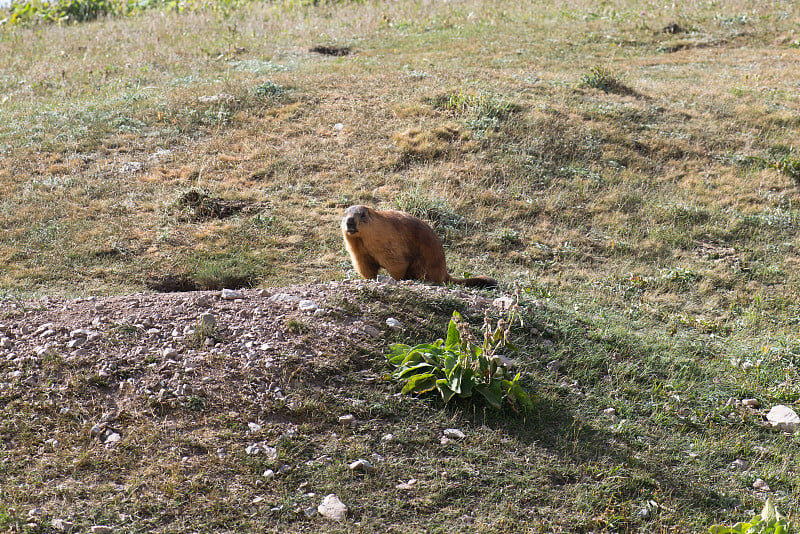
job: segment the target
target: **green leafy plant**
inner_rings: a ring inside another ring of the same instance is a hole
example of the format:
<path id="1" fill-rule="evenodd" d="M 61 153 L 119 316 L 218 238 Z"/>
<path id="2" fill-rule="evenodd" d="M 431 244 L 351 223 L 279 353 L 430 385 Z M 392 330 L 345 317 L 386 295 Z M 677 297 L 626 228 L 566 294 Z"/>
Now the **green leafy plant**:
<path id="1" fill-rule="evenodd" d="M 750 155 L 747 159 L 756 165 L 765 168 L 771 168 L 776 170 L 793 180 L 798 185 L 800 185 L 800 159 L 795 156 L 792 150 L 788 150 L 790 151 L 773 161 Z"/>
<path id="2" fill-rule="evenodd" d="M 497 351 L 502 347 L 515 350 L 508 338 L 515 311 L 511 310 L 509 320 L 500 319 L 493 329 L 487 312 L 484 323 L 484 334 L 482 343 L 478 344 L 469 326 L 458 312 L 454 311 L 447 332 L 446 340 L 439 339 L 433 343 L 420 344 L 413 347 L 403 344 L 392 344 L 388 356 L 389 362 L 396 367 L 391 377 L 405 382 L 401 393 L 421 394 L 437 390 L 446 403 L 455 397 L 468 398 L 478 392 L 493 408 L 501 409 L 505 403 L 515 411 L 532 409 L 532 400 L 520 384 L 521 373 L 511 374 L 509 361 Z"/>
<path id="3" fill-rule="evenodd" d="M 740 522 L 730 527 L 722 525 L 714 525 L 708 530 L 712 534 L 791 534 L 795 532 L 790 522 L 783 516 L 778 511 L 769 498 L 768 498 L 760 514 L 754 517 L 748 522 Z"/>

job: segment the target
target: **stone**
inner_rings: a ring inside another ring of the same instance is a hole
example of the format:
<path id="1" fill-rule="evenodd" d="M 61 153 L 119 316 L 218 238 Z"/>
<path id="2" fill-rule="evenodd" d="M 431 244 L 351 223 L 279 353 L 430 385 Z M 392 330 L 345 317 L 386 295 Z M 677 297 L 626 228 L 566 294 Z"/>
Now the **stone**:
<path id="1" fill-rule="evenodd" d="M 392 433 L 387 433 L 381 437 L 381 441 L 385 443 L 390 443 L 395 441 L 395 437 Z"/>
<path id="2" fill-rule="evenodd" d="M 205 313 L 200 316 L 198 323 L 201 328 L 208 330 L 214 329 L 217 323 L 216 316 L 210 313 Z"/>
<path id="3" fill-rule="evenodd" d="M 499 309 L 503 310 L 507 310 L 511 308 L 514 304 L 514 299 L 510 297 L 506 296 L 502 296 L 497 298 L 492 302 L 492 306 Z"/>
<path id="4" fill-rule="evenodd" d="M 377 328 L 371 325 L 365 325 L 363 328 L 364 333 L 372 337 L 380 337 L 381 335 L 381 331 Z"/>
<path id="5" fill-rule="evenodd" d="M 752 487 L 757 490 L 761 492 L 770 492 L 771 490 L 767 483 L 763 480 L 759 478 L 753 482 Z"/>
<path id="6" fill-rule="evenodd" d="M 402 323 L 398 320 L 392 317 L 390 317 L 386 319 L 386 324 L 391 328 L 393 328 L 398 329 L 402 327 Z"/>
<path id="7" fill-rule="evenodd" d="M 443 430 L 443 435 L 449 439 L 458 440 L 464 439 L 466 437 L 464 433 L 458 429 L 451 428 Z"/>
<path id="8" fill-rule="evenodd" d="M 371 473 L 376 470 L 372 463 L 367 460 L 359 459 L 349 464 L 349 468 L 354 471 L 361 471 L 367 473 Z"/>
<path id="9" fill-rule="evenodd" d="M 85 337 L 78 337 L 73 339 L 72 339 L 67 343 L 67 347 L 70 349 L 75 349 L 80 347 L 86 344 L 87 342 L 87 338 Z"/>
<path id="10" fill-rule="evenodd" d="M 417 482 L 417 479 L 411 479 L 407 482 L 402 482 L 402 481 L 395 486 L 398 489 L 408 491 L 414 489 L 415 486 Z"/>
<path id="11" fill-rule="evenodd" d="M 562 367 L 562 363 L 561 362 L 557 360 L 553 360 L 547 364 L 547 369 L 553 372 L 558 372 L 561 367 Z"/>
<path id="12" fill-rule="evenodd" d="M 248 425 L 250 432 L 258 432 L 263 428 L 260 424 L 252 422 L 249 422 Z"/>
<path id="13" fill-rule="evenodd" d="M 65 532 L 71 532 L 74 527 L 74 523 L 60 518 L 52 519 L 51 525 L 57 530 Z"/>
<path id="14" fill-rule="evenodd" d="M 272 296 L 267 299 L 271 302 L 282 302 L 286 303 L 293 302 L 297 302 L 301 300 L 299 297 L 290 294 L 284 293 L 278 293 Z"/>
<path id="15" fill-rule="evenodd" d="M 749 467 L 749 463 L 747 461 L 740 459 L 736 459 L 729 465 L 729 469 L 734 470 L 745 470 Z"/>
<path id="16" fill-rule="evenodd" d="M 226 288 L 221 291 L 221 298 L 225 300 L 232 300 L 243 299 L 244 297 L 243 293 L 237 290 L 229 289 Z"/>
<path id="17" fill-rule="evenodd" d="M 162 352 L 163 357 L 169 359 L 174 358 L 178 356 L 178 350 L 172 347 L 166 347 Z"/>
<path id="18" fill-rule="evenodd" d="M 320 307 L 312 300 L 304 299 L 299 301 L 298 307 L 301 311 L 309 313 L 316 311 Z"/>
<path id="19" fill-rule="evenodd" d="M 246 453 L 249 455 L 258 455 L 263 454 L 267 456 L 267 458 L 272 459 L 272 460 L 277 459 L 277 449 L 273 447 L 268 445 L 266 441 L 252 444 L 246 447 Z"/>
<path id="20" fill-rule="evenodd" d="M 348 509 L 346 505 L 341 501 L 337 495 L 333 494 L 329 494 L 324 497 L 322 503 L 317 507 L 317 511 L 324 517 L 331 520 L 340 522 L 345 520 Z"/>
<path id="21" fill-rule="evenodd" d="M 97 525 L 90 527 L 91 534 L 110 534 L 114 531 L 113 527 L 108 526 L 104 525 Z"/>
<path id="22" fill-rule="evenodd" d="M 759 402 L 757 399 L 749 398 L 747 399 L 743 399 L 741 402 L 742 406 L 754 408 L 758 408 L 759 406 Z"/>
<path id="23" fill-rule="evenodd" d="M 780 430 L 788 432 L 794 432 L 800 424 L 800 418 L 794 410 L 784 405 L 777 405 L 772 407 L 767 415 L 767 421 L 774 427 Z"/>
<path id="24" fill-rule="evenodd" d="M 6 337 L 2 337 L 1 339 L 0 337 L 0 348 L 10 348 L 14 345 L 10 338 Z"/>
<path id="25" fill-rule="evenodd" d="M 603 410 L 604 415 L 608 416 L 613 417 L 616 415 L 616 411 L 615 408 L 611 407 L 613 408 L 608 408 Z"/>
<path id="26" fill-rule="evenodd" d="M 109 444 L 117 443 L 117 442 L 121 441 L 121 436 L 118 432 L 113 432 L 107 436 L 104 441 L 104 443 Z"/>
<path id="27" fill-rule="evenodd" d="M 268 480 L 270 480 L 274 478 L 275 477 L 275 473 L 272 469 L 268 469 L 266 470 L 265 470 L 262 476 Z"/>
<path id="28" fill-rule="evenodd" d="M 338 419 L 339 423 L 340 423 L 347 426 L 354 426 L 358 423 L 354 415 L 350 414 L 345 414 L 347 415 L 340 416 Z"/>

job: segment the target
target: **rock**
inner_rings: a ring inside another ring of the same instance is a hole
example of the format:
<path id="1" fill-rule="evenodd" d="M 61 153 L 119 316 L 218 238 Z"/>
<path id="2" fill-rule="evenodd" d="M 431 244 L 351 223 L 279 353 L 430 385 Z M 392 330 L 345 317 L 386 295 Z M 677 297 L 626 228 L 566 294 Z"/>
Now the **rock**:
<path id="1" fill-rule="evenodd" d="M 367 473 L 371 473 L 375 471 L 375 467 L 368 461 L 363 459 L 359 459 L 349 464 L 349 468 L 354 471 L 361 471 Z"/>
<path id="2" fill-rule="evenodd" d="M 210 313 L 205 313 L 200 316 L 198 323 L 199 327 L 207 330 L 211 330 L 215 328 L 217 323 L 216 316 Z"/>
<path id="3" fill-rule="evenodd" d="M 395 441 L 395 438 L 393 434 L 389 433 L 387 433 L 381 437 L 381 441 L 386 443 L 390 443 Z"/>
<path id="4" fill-rule="evenodd" d="M 770 492 L 771 490 L 767 483 L 763 480 L 759 478 L 753 482 L 752 487 L 758 491 L 763 492 Z"/>
<path id="5" fill-rule="evenodd" d="M 398 489 L 408 491 L 414 489 L 415 486 L 417 482 L 417 479 L 411 479 L 407 482 L 402 482 L 398 483 L 395 487 Z"/>
<path id="6" fill-rule="evenodd" d="M 741 402 L 742 406 L 754 408 L 758 408 L 759 406 L 759 402 L 757 399 L 749 398 L 747 399 L 743 399 Z"/>
<path id="7" fill-rule="evenodd" d="M 71 339 L 67 344 L 67 348 L 72 349 L 79 348 L 87 343 L 87 338 L 83 337 L 78 337 L 73 339 Z"/>
<path id="8" fill-rule="evenodd" d="M 552 360 L 554 361 L 550 361 L 547 365 L 547 369 L 553 372 L 558 372 L 559 370 L 562 366 L 562 362 L 561 362 L 557 360 Z"/>
<path id="9" fill-rule="evenodd" d="M 93 437 L 97 437 L 101 435 L 101 434 L 105 429 L 106 425 L 102 424 L 103 423 L 98 423 L 93 426 L 90 430 L 90 435 Z"/>
<path id="10" fill-rule="evenodd" d="M 9 348 L 13 347 L 13 343 L 10 338 L 6 337 L 2 337 L 1 339 L 0 337 L 0 348 Z"/>
<path id="11" fill-rule="evenodd" d="M 163 357 L 167 359 L 172 359 L 178 356 L 178 350 L 172 347 L 166 347 L 162 352 Z"/>
<path id="12" fill-rule="evenodd" d="M 464 439 L 466 437 L 464 433 L 458 429 L 451 428 L 443 430 L 443 435 L 449 439 L 458 440 Z"/>
<path id="13" fill-rule="evenodd" d="M 298 308 L 303 312 L 311 313 L 317 310 L 320 307 L 312 300 L 304 299 L 299 301 Z"/>
<path id="14" fill-rule="evenodd" d="M 104 441 L 105 444 L 112 444 L 121 441 L 121 436 L 118 432 L 113 432 L 107 436 Z"/>
<path id="15" fill-rule="evenodd" d="M 248 425 L 250 432 L 258 432 L 263 428 L 260 424 L 252 422 L 249 422 Z"/>
<path id="16" fill-rule="evenodd" d="M 340 416 L 338 419 L 339 423 L 340 423 L 347 426 L 355 426 L 357 425 L 357 421 L 354 415 L 350 414 L 345 414 L 347 415 Z"/>
<path id="17" fill-rule="evenodd" d="M 317 510 L 312 506 L 308 507 L 303 510 L 304 515 L 306 518 L 310 518 L 317 514 Z"/>
<path id="18" fill-rule="evenodd" d="M 615 408 L 611 407 L 613 408 L 608 408 L 603 410 L 604 415 L 612 417 L 616 416 L 616 412 Z"/>
<path id="19" fill-rule="evenodd" d="M 381 335 L 381 331 L 377 328 L 371 325 L 365 325 L 363 328 L 364 333 L 372 337 L 380 337 Z"/>
<path id="20" fill-rule="evenodd" d="M 284 293 L 278 293 L 272 296 L 267 299 L 271 302 L 286 302 L 288 303 L 293 302 L 297 302 L 301 300 L 300 298 L 290 294 Z"/>
<path id="21" fill-rule="evenodd" d="M 60 518 L 52 519 L 51 525 L 57 530 L 65 532 L 71 532 L 74 527 L 74 523 Z"/>
<path id="22" fill-rule="evenodd" d="M 402 323 L 398 320 L 392 317 L 386 319 L 386 323 L 389 327 L 393 328 L 398 329 L 402 327 Z"/>
<path id="23" fill-rule="evenodd" d="M 114 531 L 113 527 L 108 526 L 104 525 L 97 525 L 90 527 L 91 534 L 110 534 Z"/>
<path id="24" fill-rule="evenodd" d="M 729 465 L 729 469 L 734 470 L 746 470 L 749 466 L 748 462 L 744 460 L 740 459 L 736 459 Z"/>
<path id="25" fill-rule="evenodd" d="M 506 296 L 502 296 L 497 298 L 492 302 L 492 306 L 499 309 L 503 310 L 507 310 L 511 308 L 515 303 L 513 298 Z"/>
<path id="26" fill-rule="evenodd" d="M 317 507 L 317 511 L 324 517 L 328 519 L 341 522 L 345 519 L 348 509 L 346 505 L 334 494 L 330 494 L 325 496 L 321 504 Z"/>
<path id="27" fill-rule="evenodd" d="M 277 459 L 277 449 L 274 447 L 268 445 L 266 441 L 255 443 L 246 447 L 246 453 L 249 455 L 257 455 L 262 454 L 266 455 L 270 459 Z"/>
<path id="28" fill-rule="evenodd" d="M 266 469 L 262 476 L 268 480 L 270 480 L 274 478 L 275 476 L 275 472 L 271 469 Z"/>
<path id="29" fill-rule="evenodd" d="M 244 297 L 243 293 L 237 290 L 229 289 L 223 289 L 221 293 L 221 298 L 225 300 L 232 300 L 243 299 Z"/>
<path id="30" fill-rule="evenodd" d="M 767 415 L 767 421 L 773 426 L 783 431 L 790 432 L 794 432 L 800 424 L 800 418 L 794 410 L 784 405 L 777 405 L 772 407 Z"/>

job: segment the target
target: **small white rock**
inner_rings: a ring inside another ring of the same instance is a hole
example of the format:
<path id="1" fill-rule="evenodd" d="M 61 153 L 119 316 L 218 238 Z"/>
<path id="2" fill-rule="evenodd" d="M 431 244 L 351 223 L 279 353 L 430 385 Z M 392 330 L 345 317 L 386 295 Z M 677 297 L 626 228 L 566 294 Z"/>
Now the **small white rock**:
<path id="1" fill-rule="evenodd" d="M 763 480 L 759 478 L 754 481 L 752 487 L 755 489 L 762 492 L 770 492 L 771 490 L 767 483 Z"/>
<path id="2" fill-rule="evenodd" d="M 104 525 L 95 525 L 90 528 L 90 532 L 93 534 L 110 534 L 114 531 L 113 527 L 108 526 Z"/>
<path id="3" fill-rule="evenodd" d="M 347 415 L 340 416 L 338 419 L 339 423 L 340 423 L 347 426 L 354 426 L 358 423 L 354 415 L 350 414 L 345 414 Z"/>
<path id="4" fill-rule="evenodd" d="M 396 440 L 393 434 L 389 433 L 387 433 L 381 437 L 381 441 L 386 443 L 390 443 Z"/>
<path id="5" fill-rule="evenodd" d="M 162 350 L 162 356 L 167 359 L 172 359 L 178 356 L 178 350 L 172 347 L 168 347 Z"/>
<path id="6" fill-rule="evenodd" d="M 616 412 L 615 408 L 611 407 L 613 408 L 607 408 L 603 410 L 604 415 L 612 417 L 616 416 Z"/>
<path id="7" fill-rule="evenodd" d="M 381 331 L 377 328 L 371 325 L 365 325 L 363 328 L 364 333 L 372 337 L 380 337 L 381 335 Z"/>
<path id="8" fill-rule="evenodd" d="M 226 288 L 222 290 L 221 294 L 221 298 L 225 300 L 232 300 L 243 299 L 244 297 L 243 293 L 237 290 L 229 289 Z"/>
<path id="9" fill-rule="evenodd" d="M 275 476 L 275 472 L 271 469 L 266 469 L 262 476 L 267 479 L 269 480 L 274 478 Z"/>
<path id="10" fill-rule="evenodd" d="M 307 299 L 303 299 L 298 303 L 298 307 L 301 311 L 306 312 L 313 312 L 320 307 L 312 300 Z"/>
<path id="11" fill-rule="evenodd" d="M 392 317 L 390 317 L 386 319 L 386 323 L 389 327 L 397 329 L 402 327 L 402 323 L 398 320 Z"/>
<path id="12" fill-rule="evenodd" d="M 510 297 L 506 296 L 502 296 L 495 299 L 492 303 L 493 306 L 502 310 L 507 310 L 511 308 L 514 303 L 514 299 Z"/>
<path id="13" fill-rule="evenodd" d="M 361 471 L 367 473 L 375 472 L 375 468 L 369 460 L 359 459 L 349 464 L 349 468 L 354 471 Z"/>
<path id="14" fill-rule="evenodd" d="M 767 415 L 767 419 L 770 424 L 780 430 L 788 432 L 794 432 L 800 424 L 800 418 L 794 410 L 784 405 L 777 405 L 772 407 Z"/>
<path id="15" fill-rule="evenodd" d="M 744 460 L 740 459 L 736 459 L 728 466 L 732 470 L 746 470 L 749 466 L 748 462 Z"/>
<path id="16" fill-rule="evenodd" d="M 338 521 L 344 521 L 348 510 L 347 506 L 334 494 L 330 494 L 325 496 L 321 504 L 317 507 L 317 511 L 323 516 L 331 520 Z"/>
<path id="17" fill-rule="evenodd" d="M 742 406 L 754 408 L 758 408 L 759 406 L 759 402 L 757 399 L 751 398 L 747 398 L 749 399 L 743 399 L 741 402 Z"/>
<path id="18" fill-rule="evenodd" d="M 248 425 L 250 432 L 258 432 L 263 428 L 260 424 L 252 422 L 249 422 Z"/>
<path id="19" fill-rule="evenodd" d="M 466 437 L 464 433 L 458 429 L 450 428 L 443 431 L 444 436 L 450 439 L 456 440 L 460 440 Z"/>
<path id="20" fill-rule="evenodd" d="M 0 348 L 10 348 L 14 345 L 10 338 L 6 337 L 2 337 L 1 339 L 0 337 Z"/>
<path id="21" fill-rule="evenodd" d="M 414 489 L 415 486 L 417 482 L 417 479 L 411 479 L 407 482 L 401 482 L 395 486 L 398 489 L 402 490 L 406 490 L 406 491 Z"/>
<path id="22" fill-rule="evenodd" d="M 104 441 L 104 443 L 109 444 L 117 443 L 117 442 L 121 441 L 121 436 L 119 433 L 113 432 L 112 433 L 108 435 Z"/>
<path id="23" fill-rule="evenodd" d="M 74 527 L 74 523 L 60 518 L 52 519 L 52 526 L 57 530 L 66 532 L 70 532 Z"/>

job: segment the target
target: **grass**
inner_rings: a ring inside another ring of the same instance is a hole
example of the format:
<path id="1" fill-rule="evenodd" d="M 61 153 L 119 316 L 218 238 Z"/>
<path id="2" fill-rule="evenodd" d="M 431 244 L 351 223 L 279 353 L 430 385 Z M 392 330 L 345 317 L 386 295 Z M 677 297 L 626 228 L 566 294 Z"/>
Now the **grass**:
<path id="1" fill-rule="evenodd" d="M 798 269 L 797 106 L 793 69 L 799 11 L 792 2 L 679 3 L 674 6 L 624 0 L 607 5 L 492 2 L 433 3 L 405 1 L 386 3 L 243 2 L 148 10 L 86 23 L 0 26 L 0 297 L 113 295 L 151 289 L 276 285 L 343 279 L 350 268 L 337 226 L 343 207 L 357 203 L 409 210 L 433 222 L 445 240 L 451 271 L 490 275 L 506 283 L 517 282 L 558 311 L 530 318 L 542 337 L 521 331 L 529 351 L 520 358 L 541 398 L 540 410 L 525 422 L 395 398 L 346 374 L 342 384 L 382 414 L 376 433 L 399 423 L 403 441 L 386 450 L 398 458 L 386 480 L 419 478 L 426 489 L 410 497 L 371 478 L 357 479 L 336 464 L 308 468 L 320 493 L 332 489 L 322 480 L 342 480 L 362 499 L 355 519 L 368 532 L 388 522 L 418 531 L 697 531 L 762 507 L 751 486 L 756 474 L 769 482 L 780 511 L 797 514 L 794 438 L 764 430 L 756 416 L 727 403 L 728 398 L 758 397 L 762 403 L 794 402 L 800 277 Z M 145 470 L 168 473 L 160 482 L 139 471 L 145 498 L 133 497 L 139 482 L 119 476 L 124 492 L 105 485 L 90 499 L 77 488 L 59 490 L 42 479 L 47 466 L 23 455 L 43 431 L 31 420 L 16 416 L 6 429 L 3 470 L 32 490 L 2 489 L 0 529 L 15 525 L 24 507 L 67 493 L 77 515 L 114 522 L 133 508 L 141 519 L 131 529 L 172 531 L 252 528 L 250 506 L 234 488 L 264 466 L 211 458 L 210 474 L 233 473 L 231 480 L 181 470 L 178 457 L 163 452 Z M 286 450 L 294 464 L 310 460 L 310 451 L 339 458 L 370 448 L 370 433 L 347 433 L 332 441 L 328 419 L 311 419 L 302 440 Z M 304 504 L 299 473 L 280 483 L 271 503 L 285 510 L 255 526 L 301 531 L 307 524 L 291 510 Z M 62 478 L 130 472 L 112 454 L 97 450 L 84 457 L 48 458 Z M 405 336 L 438 335 L 449 316 L 418 304 L 404 309 Z M 454 451 L 439 446 L 435 429 L 447 424 L 472 429 L 469 445 Z M 225 425 L 219 411 L 188 435 L 213 451 Z M 158 441 L 164 430 L 151 420 L 129 445 L 132 455 Z M 321 386 L 305 400 L 330 413 L 342 396 Z M 308 51 L 320 45 L 350 48 L 348 56 L 329 56 Z M 737 456 L 751 459 L 752 470 L 734 473 L 726 467 Z M 3 397 L 5 413 L 41 413 Z M 78 422 L 52 414 L 51 428 L 76 429 Z M 731 366 L 730 359 L 765 360 L 757 370 Z M 660 504 L 646 519 L 637 515 L 650 499 Z M 551 360 L 563 362 L 558 376 L 544 370 Z M 195 203 L 178 202 L 191 190 L 202 194 Z M 605 417 L 599 408 L 615 407 L 617 418 Z M 100 502 L 118 503 L 108 517 Z M 661 31 L 674 22 L 683 32 Z"/>

